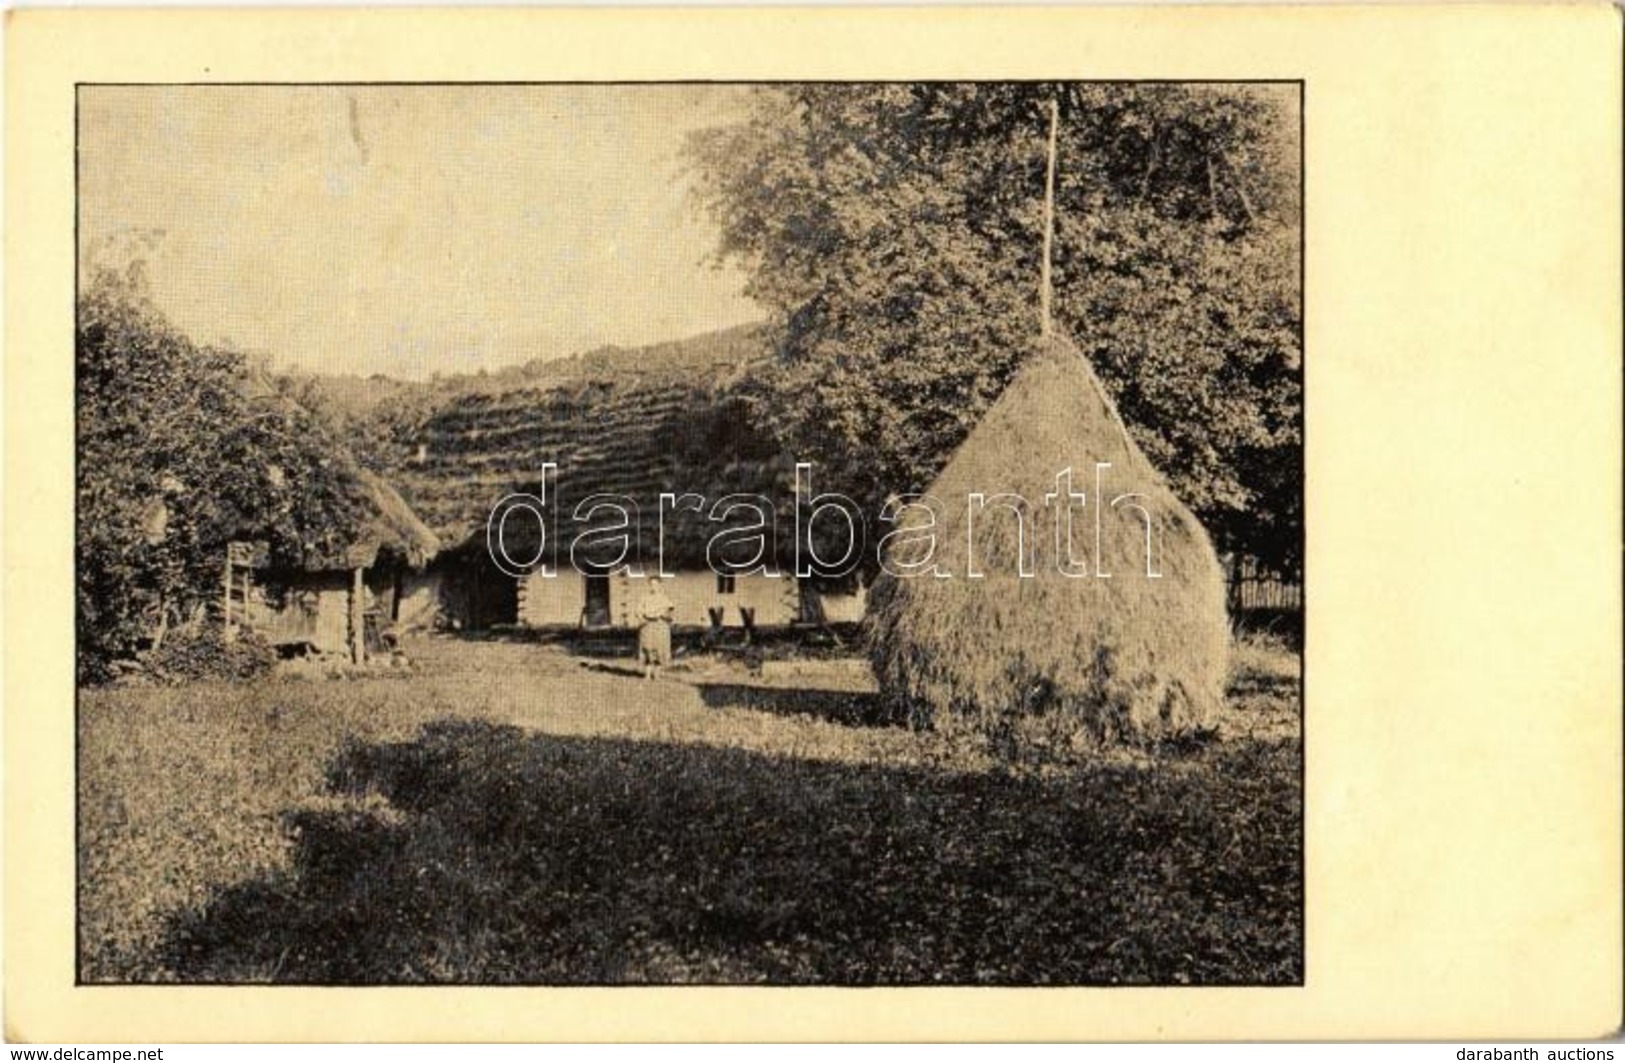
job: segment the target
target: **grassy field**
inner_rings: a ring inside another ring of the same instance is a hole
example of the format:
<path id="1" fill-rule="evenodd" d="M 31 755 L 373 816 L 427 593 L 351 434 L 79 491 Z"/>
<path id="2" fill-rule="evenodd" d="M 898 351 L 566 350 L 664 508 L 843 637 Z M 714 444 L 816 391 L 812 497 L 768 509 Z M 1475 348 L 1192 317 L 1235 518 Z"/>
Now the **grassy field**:
<path id="1" fill-rule="evenodd" d="M 770 661 L 759 677 L 718 658 L 697 659 L 653 684 L 624 673 L 614 658 L 577 658 L 558 646 L 429 638 L 407 645 L 418 665 L 412 674 L 329 681 L 277 677 L 250 685 L 85 690 L 80 702 L 80 974 L 85 981 L 644 983 L 676 982 L 1078 984 L 1295 983 L 1302 978 L 1297 656 L 1262 639 L 1239 643 L 1231 695 L 1217 740 L 1153 758 L 1124 752 L 1082 767 L 1016 775 L 878 717 L 866 669 L 856 660 Z"/>

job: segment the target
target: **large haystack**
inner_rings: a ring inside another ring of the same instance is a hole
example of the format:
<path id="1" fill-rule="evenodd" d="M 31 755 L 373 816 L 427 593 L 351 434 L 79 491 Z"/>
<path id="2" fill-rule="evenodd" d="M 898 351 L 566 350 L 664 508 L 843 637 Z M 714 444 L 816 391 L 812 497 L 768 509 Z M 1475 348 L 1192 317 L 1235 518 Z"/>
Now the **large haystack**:
<path id="1" fill-rule="evenodd" d="M 870 598 L 870 652 L 882 691 L 926 712 L 940 729 L 970 728 L 1007 751 L 1040 746 L 1059 752 L 1105 743 L 1150 741 L 1204 727 L 1223 692 L 1229 643 L 1222 570 L 1206 533 L 1133 442 L 1087 362 L 1069 340 L 1043 340 L 928 491 L 944 507 L 936 530 L 936 561 L 948 578 L 880 576 Z M 1056 474 L 1069 467 L 1087 502 L 1073 516 L 1073 557 L 1085 560 L 1087 575 L 1072 578 L 1057 570 L 1056 505 L 1046 507 L 1045 495 L 1056 490 Z M 1017 576 L 1017 524 L 1013 512 L 990 501 L 1004 491 L 1027 499 L 1027 549 L 1034 560 L 1030 579 Z M 1095 468 L 1107 461 L 1099 552 L 1095 548 Z M 1154 526 L 1154 579 L 1147 576 L 1145 519 L 1131 504 L 1143 505 Z M 977 579 L 968 578 L 967 520 L 974 521 Z M 972 514 L 966 498 L 978 492 L 989 498 L 986 507 Z M 1143 496 L 1111 506 L 1112 499 L 1130 492 Z"/>

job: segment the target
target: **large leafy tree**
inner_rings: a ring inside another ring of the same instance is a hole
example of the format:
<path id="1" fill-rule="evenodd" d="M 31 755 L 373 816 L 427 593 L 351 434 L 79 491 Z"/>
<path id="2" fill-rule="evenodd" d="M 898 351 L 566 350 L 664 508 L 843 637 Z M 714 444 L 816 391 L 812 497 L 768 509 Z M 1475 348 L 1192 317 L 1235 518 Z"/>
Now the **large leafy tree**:
<path id="1" fill-rule="evenodd" d="M 292 563 L 342 552 L 345 535 L 364 505 L 343 454 L 309 413 L 276 392 L 259 369 L 238 352 L 196 345 L 170 325 L 150 301 L 137 266 L 125 273 L 102 271 L 87 285 L 78 305 L 77 358 L 78 438 L 77 526 L 79 667 L 83 679 L 98 679 L 109 663 L 160 637 L 171 625 L 197 616 L 218 595 L 226 543 L 239 536 L 264 537 L 282 560 Z"/>
<path id="2" fill-rule="evenodd" d="M 1279 92 L 1245 85 L 1022 84 L 781 85 L 757 90 L 743 119 L 695 135 L 689 147 L 704 205 L 722 230 L 718 257 L 745 265 L 750 294 L 773 310 L 782 358 L 765 397 L 799 453 L 827 468 L 872 508 L 890 493 L 922 489 L 1003 388 L 1036 331 L 1049 104 L 1060 113 L 1054 282 L 1056 320 L 1086 351 L 1137 439 L 1224 546 L 1286 566 L 1299 560 L 1301 429 L 1296 124 Z"/>

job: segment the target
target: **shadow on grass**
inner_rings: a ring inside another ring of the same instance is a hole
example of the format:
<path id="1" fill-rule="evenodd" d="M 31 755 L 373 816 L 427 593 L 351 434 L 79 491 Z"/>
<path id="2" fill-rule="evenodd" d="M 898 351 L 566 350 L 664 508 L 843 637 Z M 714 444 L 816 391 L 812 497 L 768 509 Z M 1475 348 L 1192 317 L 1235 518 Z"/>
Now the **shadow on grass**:
<path id="1" fill-rule="evenodd" d="M 780 688 L 718 683 L 695 684 L 704 704 L 711 708 L 739 708 L 787 716 L 809 716 L 837 724 L 860 727 L 907 727 L 907 715 L 872 692 L 827 690 L 806 688 Z"/>
<path id="2" fill-rule="evenodd" d="M 604 660 L 579 660 L 579 665 L 586 671 L 604 674 L 642 679 L 646 675 L 635 661 L 629 661 L 625 663 L 606 663 Z"/>
<path id="3" fill-rule="evenodd" d="M 352 745 L 333 760 L 326 778 L 350 811 L 308 810 L 289 815 L 297 856 L 289 873 L 219 889 L 200 912 L 174 920 L 159 958 L 166 978 L 184 981 L 276 981 L 312 984 L 464 983 L 1211 984 L 1300 982 L 1299 806 L 1293 746 L 1249 747 L 1234 761 L 1194 761 L 1179 770 L 1100 767 L 1060 779 L 1040 780 L 823 763 L 699 746 L 545 736 L 481 722 L 441 721 L 410 743 Z"/>

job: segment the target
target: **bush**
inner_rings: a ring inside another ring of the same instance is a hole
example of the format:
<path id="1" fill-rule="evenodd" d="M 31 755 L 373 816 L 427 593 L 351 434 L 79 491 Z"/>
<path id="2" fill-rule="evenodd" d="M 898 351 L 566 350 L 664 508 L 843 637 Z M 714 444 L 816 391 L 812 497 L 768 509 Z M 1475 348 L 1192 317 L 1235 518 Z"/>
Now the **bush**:
<path id="1" fill-rule="evenodd" d="M 79 300 L 76 360 L 78 477 L 76 531 L 79 682 L 98 683 L 130 672 L 132 661 L 163 632 L 186 626 L 218 602 L 221 564 L 232 540 L 265 540 L 276 562 L 290 567 L 324 563 L 345 554 L 367 521 L 379 519 L 392 530 L 416 524 L 397 497 L 358 468 L 339 439 L 279 387 L 256 362 L 239 352 L 197 345 L 166 320 L 153 303 L 138 266 L 125 275 L 98 273 Z M 156 658 L 174 661 L 182 674 L 200 665 L 210 675 L 254 667 L 254 653 L 243 647 L 226 654 L 216 637 L 216 652 L 184 642 L 163 648 Z"/>
<path id="2" fill-rule="evenodd" d="M 276 652 L 261 636 L 250 631 L 238 631 L 232 639 L 225 639 L 219 626 L 206 625 L 173 633 L 155 650 L 144 656 L 143 661 L 154 676 L 164 681 L 215 680 L 244 681 L 268 672 L 276 660 Z"/>

